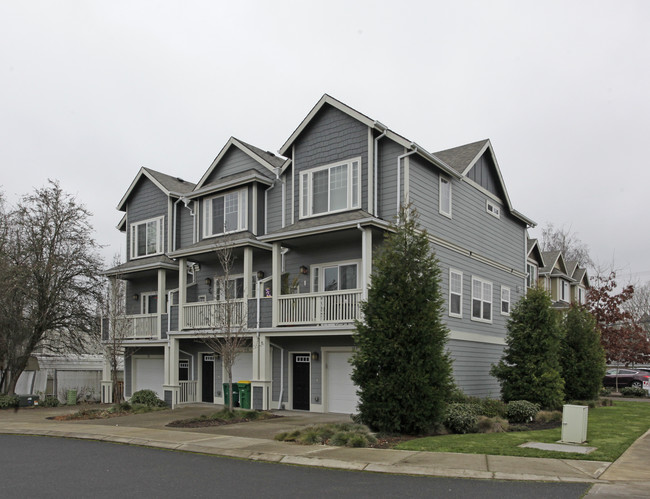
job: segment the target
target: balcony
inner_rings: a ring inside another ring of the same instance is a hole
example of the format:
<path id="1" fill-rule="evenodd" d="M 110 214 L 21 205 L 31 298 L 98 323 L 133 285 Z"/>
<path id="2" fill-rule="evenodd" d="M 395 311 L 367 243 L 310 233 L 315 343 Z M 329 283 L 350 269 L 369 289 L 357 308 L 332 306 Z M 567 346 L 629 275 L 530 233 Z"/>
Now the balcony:
<path id="1" fill-rule="evenodd" d="M 114 318 L 104 318 L 102 321 L 102 339 L 105 341 L 110 341 L 111 337 L 115 336 L 121 339 L 128 340 L 151 339 L 159 339 L 158 328 L 159 317 L 158 314 L 139 314 L 137 315 L 131 315 Z M 167 316 L 164 315 L 165 321 Z"/>
<path id="2" fill-rule="evenodd" d="M 226 302 L 205 302 L 191 303 L 183 305 L 184 318 L 182 327 L 184 329 L 220 328 L 229 323 L 233 327 L 245 326 L 247 322 L 247 308 L 245 299 L 239 299 Z"/>
<path id="3" fill-rule="evenodd" d="M 302 325 L 337 324 L 350 323 L 360 318 L 360 302 L 362 298 L 362 290 L 345 290 L 347 291 L 308 293 L 289 295 L 283 295 L 278 298 L 278 326 Z"/>

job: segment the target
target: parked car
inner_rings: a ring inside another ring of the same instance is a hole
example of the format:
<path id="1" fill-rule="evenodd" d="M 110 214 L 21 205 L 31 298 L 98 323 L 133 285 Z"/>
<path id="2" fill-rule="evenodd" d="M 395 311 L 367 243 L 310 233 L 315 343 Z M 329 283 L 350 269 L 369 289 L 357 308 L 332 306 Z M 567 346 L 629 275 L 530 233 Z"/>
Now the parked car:
<path id="1" fill-rule="evenodd" d="M 616 387 L 618 382 L 618 388 L 627 387 L 636 387 L 643 388 L 643 381 L 650 382 L 650 371 L 639 369 L 630 369 L 627 368 L 623 369 L 610 369 L 606 371 L 606 374 L 603 380 L 603 385 L 606 387 Z"/>

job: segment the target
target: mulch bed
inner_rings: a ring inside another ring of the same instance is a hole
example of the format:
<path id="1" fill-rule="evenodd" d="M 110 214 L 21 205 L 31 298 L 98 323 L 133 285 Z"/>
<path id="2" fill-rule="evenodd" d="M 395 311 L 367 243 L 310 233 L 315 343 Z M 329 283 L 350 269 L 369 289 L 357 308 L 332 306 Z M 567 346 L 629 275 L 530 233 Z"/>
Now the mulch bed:
<path id="1" fill-rule="evenodd" d="M 166 425 L 167 427 L 178 428 L 199 428 L 210 427 L 233 424 L 244 423 L 252 421 L 260 421 L 266 419 L 281 417 L 277 415 L 270 415 L 262 419 L 258 418 L 234 418 L 229 420 L 215 419 L 197 419 L 199 418 L 172 421 Z"/>

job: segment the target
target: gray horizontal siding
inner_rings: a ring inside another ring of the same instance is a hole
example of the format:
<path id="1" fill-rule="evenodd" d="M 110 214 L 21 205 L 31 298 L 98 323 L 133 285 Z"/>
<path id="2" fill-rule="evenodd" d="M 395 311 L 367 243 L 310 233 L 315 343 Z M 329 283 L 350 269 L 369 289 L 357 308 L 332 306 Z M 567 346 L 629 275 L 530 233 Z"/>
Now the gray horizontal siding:
<path id="1" fill-rule="evenodd" d="M 378 216 L 387 221 L 393 221 L 397 213 L 397 158 L 405 152 L 404 148 L 391 140 L 384 138 L 379 142 L 378 163 L 379 172 L 378 173 L 379 182 L 378 187 Z M 402 175 L 401 183 L 403 183 L 403 170 Z"/>
<path id="2" fill-rule="evenodd" d="M 411 156 L 409 162 L 409 183 L 410 199 L 420 216 L 420 224 L 432 234 L 514 269 L 525 272 L 525 225 L 512 217 L 502 205 L 501 216 L 498 220 L 486 211 L 486 202 L 488 196 L 465 182 L 452 179 L 452 219 L 439 213 L 439 173 L 416 157 Z"/>
<path id="3" fill-rule="evenodd" d="M 497 380 L 489 374 L 492 365 L 496 363 L 501 359 L 504 346 L 466 341 L 450 340 L 447 346 L 453 361 L 453 373 L 456 384 L 465 394 L 479 397 L 500 398 L 500 387 Z"/>

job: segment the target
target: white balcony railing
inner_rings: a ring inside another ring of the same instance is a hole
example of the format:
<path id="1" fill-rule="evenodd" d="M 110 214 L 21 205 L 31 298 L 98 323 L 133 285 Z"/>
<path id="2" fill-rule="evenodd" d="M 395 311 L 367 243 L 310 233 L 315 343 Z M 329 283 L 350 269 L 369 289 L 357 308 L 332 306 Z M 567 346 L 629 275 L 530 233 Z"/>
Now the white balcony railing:
<path id="1" fill-rule="evenodd" d="M 341 323 L 349 323 L 360 318 L 360 304 L 362 293 L 359 289 L 350 291 L 328 292 L 283 295 L 278 298 L 279 313 L 278 318 L 278 325 L 328 324 Z"/>
<path id="2" fill-rule="evenodd" d="M 187 381 L 179 381 L 180 389 L 179 399 L 179 403 L 191 403 L 197 401 L 197 380 L 189 380 Z"/>
<path id="3" fill-rule="evenodd" d="M 140 314 L 136 315 L 131 315 L 114 318 L 108 318 L 102 321 L 102 338 L 106 341 L 110 341 L 112 336 L 128 340 L 133 339 L 155 339 L 159 338 L 158 331 L 159 316 L 156 314 Z"/>
<path id="4" fill-rule="evenodd" d="M 184 314 L 183 329 L 209 328 L 218 328 L 223 326 L 228 323 L 232 326 L 239 326 L 246 323 L 246 300 L 241 299 L 225 302 L 205 302 L 191 303 L 184 305 L 183 310 Z"/>

